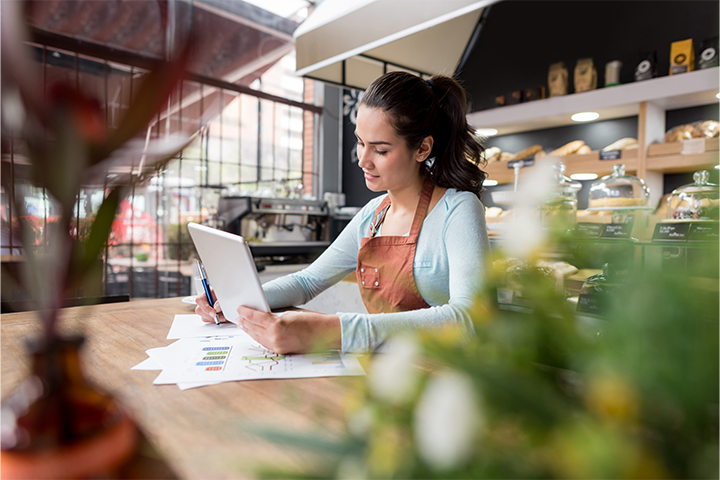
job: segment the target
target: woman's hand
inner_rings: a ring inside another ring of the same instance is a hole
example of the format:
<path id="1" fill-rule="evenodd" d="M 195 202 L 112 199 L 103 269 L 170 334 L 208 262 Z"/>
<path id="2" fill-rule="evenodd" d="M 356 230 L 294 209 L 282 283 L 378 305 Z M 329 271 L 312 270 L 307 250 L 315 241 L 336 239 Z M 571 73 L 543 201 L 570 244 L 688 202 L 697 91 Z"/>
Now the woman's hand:
<path id="1" fill-rule="evenodd" d="M 210 305 L 206 296 L 204 293 L 200 293 L 195 299 L 196 305 L 195 313 L 199 315 L 204 322 L 209 323 L 215 323 L 215 314 L 217 313 L 220 322 L 226 322 L 228 321 L 223 314 L 219 304 L 212 289 L 211 292 L 215 301 L 214 308 Z"/>
<path id="2" fill-rule="evenodd" d="M 267 313 L 241 306 L 238 310 L 238 326 L 246 332 L 263 346 L 279 354 L 296 353 L 303 353 L 341 348 L 341 331 L 340 320 L 337 315 L 330 315 L 307 311 L 287 311 L 279 314 Z"/>

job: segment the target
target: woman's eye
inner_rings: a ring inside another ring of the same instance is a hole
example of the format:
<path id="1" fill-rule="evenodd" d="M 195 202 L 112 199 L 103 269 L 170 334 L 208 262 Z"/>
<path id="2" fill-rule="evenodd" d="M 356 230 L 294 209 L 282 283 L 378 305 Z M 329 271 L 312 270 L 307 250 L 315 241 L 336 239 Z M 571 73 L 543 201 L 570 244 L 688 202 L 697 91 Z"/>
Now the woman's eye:
<path id="1" fill-rule="evenodd" d="M 379 155 L 384 155 L 388 152 L 387 151 L 383 151 L 375 150 L 375 153 Z"/>

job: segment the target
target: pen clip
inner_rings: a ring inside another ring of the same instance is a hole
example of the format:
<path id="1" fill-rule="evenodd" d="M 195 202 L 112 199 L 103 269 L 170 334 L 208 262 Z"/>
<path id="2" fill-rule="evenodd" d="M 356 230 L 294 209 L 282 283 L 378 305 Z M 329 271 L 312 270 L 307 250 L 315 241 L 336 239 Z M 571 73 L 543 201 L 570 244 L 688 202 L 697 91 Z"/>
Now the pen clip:
<path id="1" fill-rule="evenodd" d="M 200 276 L 202 280 L 208 279 L 203 265 L 201 261 L 197 259 L 197 263 L 199 271 Z"/>

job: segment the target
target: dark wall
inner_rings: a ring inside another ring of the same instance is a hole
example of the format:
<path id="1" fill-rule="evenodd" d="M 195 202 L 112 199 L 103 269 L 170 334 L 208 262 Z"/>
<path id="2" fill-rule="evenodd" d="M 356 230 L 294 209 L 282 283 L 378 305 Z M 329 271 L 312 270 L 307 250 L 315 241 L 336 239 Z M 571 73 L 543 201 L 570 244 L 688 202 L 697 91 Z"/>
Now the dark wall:
<path id="1" fill-rule="evenodd" d="M 493 107 L 495 97 L 516 90 L 547 84 L 547 74 L 550 63 L 564 61 L 568 67 L 570 80 L 569 93 L 574 91 L 572 72 L 578 59 L 592 57 L 598 72 L 598 88 L 603 87 L 605 63 L 615 60 L 622 60 L 621 83 L 632 82 L 638 53 L 657 51 L 659 76 L 668 75 L 671 42 L 693 38 L 696 50 L 701 41 L 718 36 L 719 1 L 715 0 L 619 1 L 523 1 L 505 0 L 492 6 L 477 42 L 459 76 L 468 92 L 471 100 L 471 112 Z"/>

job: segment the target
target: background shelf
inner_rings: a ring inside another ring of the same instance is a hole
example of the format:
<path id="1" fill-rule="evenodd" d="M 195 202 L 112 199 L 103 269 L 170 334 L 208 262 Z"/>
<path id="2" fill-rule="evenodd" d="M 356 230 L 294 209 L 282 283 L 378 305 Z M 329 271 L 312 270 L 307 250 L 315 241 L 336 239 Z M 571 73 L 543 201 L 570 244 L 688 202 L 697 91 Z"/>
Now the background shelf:
<path id="1" fill-rule="evenodd" d="M 467 115 L 468 122 L 475 128 L 497 128 L 500 135 L 574 124 L 570 117 L 574 113 L 585 111 L 594 111 L 600 113 L 600 120 L 604 120 L 639 115 L 639 102 L 651 102 L 664 110 L 669 110 L 716 103 L 716 95 L 720 86 L 720 66 L 678 75 L 661 77 L 643 81 L 524 103 L 471 113 Z"/>

